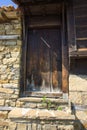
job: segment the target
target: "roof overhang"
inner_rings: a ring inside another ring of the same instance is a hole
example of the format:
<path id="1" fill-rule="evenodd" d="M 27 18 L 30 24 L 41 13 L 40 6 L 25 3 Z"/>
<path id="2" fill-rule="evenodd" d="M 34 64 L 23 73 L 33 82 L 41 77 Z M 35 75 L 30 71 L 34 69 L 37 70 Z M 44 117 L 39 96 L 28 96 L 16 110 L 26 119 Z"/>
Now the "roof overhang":
<path id="1" fill-rule="evenodd" d="M 60 2 L 61 3 L 66 0 L 11 0 L 14 2 L 19 5 L 19 7 L 23 8 L 25 12 L 25 14 L 31 16 L 29 15 L 34 16 L 38 15 L 36 16 L 40 15 L 38 16 L 42 15 L 44 16 L 45 15 L 60 15 L 61 6 Z"/>
<path id="2" fill-rule="evenodd" d="M 44 4 L 45 4 L 48 3 L 46 4 L 51 3 L 56 3 L 61 2 L 66 0 L 12 0 L 13 2 L 19 5 L 22 5 L 23 6 L 28 4 L 31 5 Z"/>

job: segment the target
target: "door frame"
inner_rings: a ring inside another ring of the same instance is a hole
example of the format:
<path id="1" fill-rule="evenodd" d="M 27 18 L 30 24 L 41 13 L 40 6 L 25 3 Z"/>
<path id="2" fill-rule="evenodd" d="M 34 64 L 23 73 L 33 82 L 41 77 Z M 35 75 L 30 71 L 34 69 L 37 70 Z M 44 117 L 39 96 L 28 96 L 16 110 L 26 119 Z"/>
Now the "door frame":
<path id="1" fill-rule="evenodd" d="M 62 37 L 61 35 L 62 39 L 62 93 L 68 94 L 69 90 L 69 59 L 68 48 L 67 33 L 67 25 L 66 27 L 67 23 L 66 9 L 66 5 L 63 1 L 62 3 Z M 22 88 L 22 92 L 25 93 L 26 91 L 26 70 L 27 72 L 26 67 L 26 61 L 27 63 L 26 58 L 27 53 L 26 49 L 27 51 L 27 47 L 28 31 L 28 23 L 27 16 L 25 14 L 25 10 L 23 13 L 23 43 L 24 43 L 22 47 L 23 48 L 22 51 L 22 56 L 23 62 L 22 60 L 23 64 L 22 69 L 23 73 L 22 80 L 23 78 L 22 82 L 22 86 L 25 86 Z"/>

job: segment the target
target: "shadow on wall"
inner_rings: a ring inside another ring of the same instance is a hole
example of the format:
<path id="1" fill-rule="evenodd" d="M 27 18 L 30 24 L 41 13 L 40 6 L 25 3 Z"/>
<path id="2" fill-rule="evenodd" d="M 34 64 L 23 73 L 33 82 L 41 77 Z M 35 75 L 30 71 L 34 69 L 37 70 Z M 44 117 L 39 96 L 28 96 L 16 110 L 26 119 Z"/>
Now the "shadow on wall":
<path id="1" fill-rule="evenodd" d="M 72 113 L 73 114 L 75 115 L 75 121 L 74 130 L 87 130 L 87 127 L 83 124 L 82 123 L 80 119 L 78 119 L 78 117 L 76 115 L 76 110 L 73 103 L 71 103 Z"/>

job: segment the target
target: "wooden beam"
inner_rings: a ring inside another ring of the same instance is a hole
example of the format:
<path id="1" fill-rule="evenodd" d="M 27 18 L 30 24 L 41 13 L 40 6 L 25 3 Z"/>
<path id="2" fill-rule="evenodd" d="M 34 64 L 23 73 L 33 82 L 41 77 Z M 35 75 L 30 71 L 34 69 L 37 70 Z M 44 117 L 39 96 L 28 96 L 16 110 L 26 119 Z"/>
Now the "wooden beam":
<path id="1" fill-rule="evenodd" d="M 67 24 L 68 36 L 69 50 L 69 52 L 77 50 L 76 41 L 76 36 L 75 23 L 74 13 L 73 4 L 73 0 L 71 0 L 67 5 Z"/>
<path id="2" fill-rule="evenodd" d="M 48 0 L 44 1 L 46 0 L 40 1 L 28 0 L 24 1 L 26 0 L 21 0 L 20 2 L 22 6 L 33 5 L 31 6 L 35 5 L 39 5 L 50 4 L 48 3 L 52 4 L 57 3 L 61 3 L 63 1 L 59 0 L 54 0 L 56 1 L 52 0 Z"/>
<path id="3" fill-rule="evenodd" d="M 65 17 L 66 13 L 66 10 L 65 5 L 63 2 L 62 16 L 62 89 L 63 93 L 68 93 L 69 89 L 69 64 L 68 49 L 67 35 L 66 32 L 67 34 L 66 28 L 67 30 L 66 25 L 66 15 Z"/>
<path id="4" fill-rule="evenodd" d="M 76 38 L 76 40 L 82 41 L 87 40 L 87 37 L 83 38 Z"/>
<path id="5" fill-rule="evenodd" d="M 0 40 L 15 40 L 19 38 L 21 36 L 19 35 L 0 35 Z"/>
<path id="6" fill-rule="evenodd" d="M 57 17 L 48 16 L 46 17 L 37 17 L 31 18 L 30 17 L 28 26 L 31 28 L 32 28 L 39 27 L 37 28 L 43 27 L 47 27 L 58 26 L 62 25 L 61 24 L 60 18 L 59 20 L 57 15 Z"/>

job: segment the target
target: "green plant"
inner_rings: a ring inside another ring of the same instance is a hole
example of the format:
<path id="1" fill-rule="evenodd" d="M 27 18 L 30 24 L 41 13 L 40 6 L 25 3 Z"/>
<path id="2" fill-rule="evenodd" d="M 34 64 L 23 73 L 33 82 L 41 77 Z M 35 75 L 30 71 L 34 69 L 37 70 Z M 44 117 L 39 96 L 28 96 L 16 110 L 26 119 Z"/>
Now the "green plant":
<path id="1" fill-rule="evenodd" d="M 50 100 L 47 100 L 47 105 L 48 111 L 50 109 L 52 104 Z"/>
<path id="2" fill-rule="evenodd" d="M 62 111 L 62 107 L 60 106 L 56 109 Z"/>
<path id="3" fill-rule="evenodd" d="M 52 106 L 50 99 L 49 101 L 45 95 L 42 99 L 42 106 L 46 107 L 48 110 L 51 108 L 51 104 Z"/>

